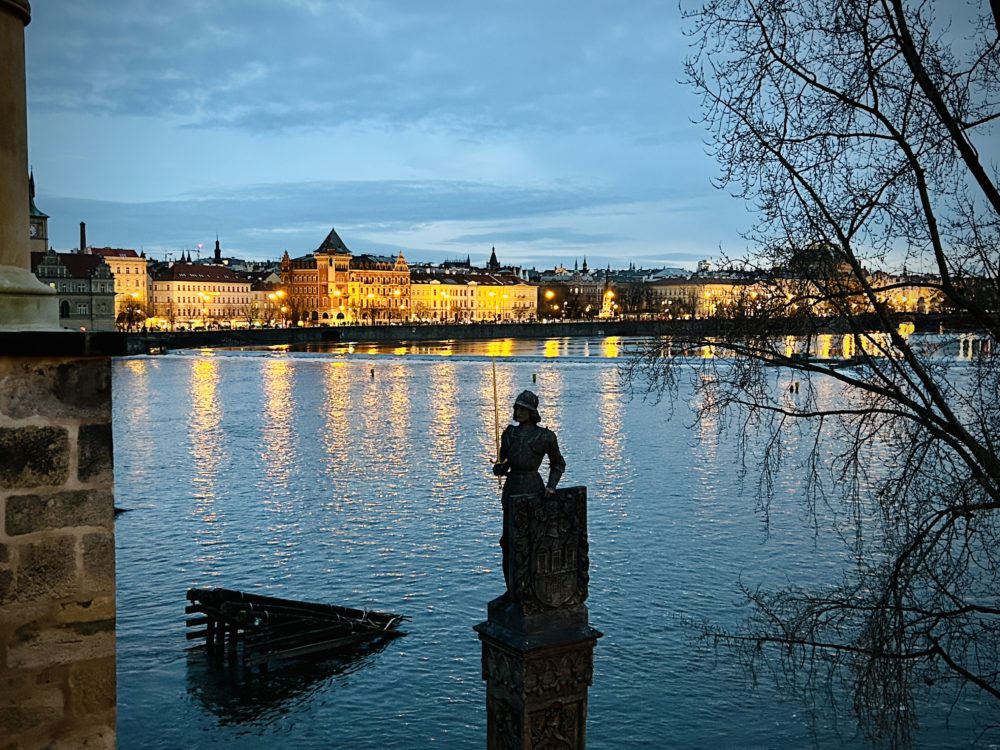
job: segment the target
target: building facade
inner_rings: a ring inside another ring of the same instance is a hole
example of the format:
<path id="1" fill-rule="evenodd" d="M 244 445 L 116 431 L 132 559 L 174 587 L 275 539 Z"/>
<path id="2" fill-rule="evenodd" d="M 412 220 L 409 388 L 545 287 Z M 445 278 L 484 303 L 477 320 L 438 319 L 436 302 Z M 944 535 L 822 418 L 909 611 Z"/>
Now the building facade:
<path id="1" fill-rule="evenodd" d="M 154 274 L 152 281 L 152 316 L 146 321 L 149 327 L 167 330 L 181 330 L 248 327 L 254 318 L 253 299 L 250 279 L 223 266 L 187 263 L 172 263 Z"/>
<path id="2" fill-rule="evenodd" d="M 105 331 L 115 331 L 114 278 L 110 268 L 100 256 L 75 253 L 58 253 L 50 249 L 46 252 L 31 252 L 32 271 L 40 280 L 55 290 L 58 296 L 59 320 L 62 327 L 76 330 Z"/>
<path id="3" fill-rule="evenodd" d="M 280 276 L 291 323 L 297 325 L 325 325 L 361 322 L 385 323 L 411 319 L 410 278 L 409 267 L 401 251 L 395 258 L 368 254 L 354 255 L 332 228 L 323 243 L 311 254 L 293 260 L 286 251 L 281 261 Z"/>
<path id="4" fill-rule="evenodd" d="M 117 314 L 122 314 L 129 305 L 138 304 L 145 314 L 149 312 L 149 291 L 150 279 L 144 254 L 137 254 L 135 249 L 102 247 L 104 248 L 88 248 L 88 253 L 102 257 L 113 273 L 115 281 L 115 308 Z"/>

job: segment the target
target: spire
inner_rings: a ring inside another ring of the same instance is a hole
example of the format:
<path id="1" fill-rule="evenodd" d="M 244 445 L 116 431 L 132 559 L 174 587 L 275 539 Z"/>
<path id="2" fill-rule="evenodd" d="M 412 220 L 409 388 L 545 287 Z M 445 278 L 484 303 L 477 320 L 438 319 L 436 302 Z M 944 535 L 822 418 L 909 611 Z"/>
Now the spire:
<path id="1" fill-rule="evenodd" d="M 588 257 L 584 256 L 583 261 L 582 270 L 584 274 L 588 273 L 588 267 L 587 258 Z"/>
<path id="2" fill-rule="evenodd" d="M 36 191 L 32 168 L 29 172 L 29 215 L 36 218 L 43 219 L 49 218 L 48 215 L 40 211 L 35 204 L 35 199 Z"/>
<path id="3" fill-rule="evenodd" d="M 220 242 L 217 234 L 214 251 L 214 264 L 221 265 L 222 263 Z"/>
<path id="4" fill-rule="evenodd" d="M 351 252 L 343 241 L 336 232 L 335 228 L 331 228 L 330 232 L 315 252 L 320 253 L 349 253 Z"/>
<path id="5" fill-rule="evenodd" d="M 574 272 L 578 272 L 579 270 L 578 259 L 575 258 L 574 261 Z"/>
<path id="6" fill-rule="evenodd" d="M 493 245 L 490 258 L 487 265 L 490 270 L 494 271 L 498 269 L 500 265 L 495 252 L 495 247 Z"/>

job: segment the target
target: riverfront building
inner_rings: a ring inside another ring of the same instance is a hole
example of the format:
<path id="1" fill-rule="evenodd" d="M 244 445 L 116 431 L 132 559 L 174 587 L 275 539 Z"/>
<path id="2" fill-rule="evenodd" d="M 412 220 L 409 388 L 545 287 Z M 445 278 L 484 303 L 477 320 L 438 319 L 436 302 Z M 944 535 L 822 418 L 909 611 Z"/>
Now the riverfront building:
<path id="1" fill-rule="evenodd" d="M 512 275 L 495 275 L 483 273 L 411 273 L 412 319 L 420 321 L 477 323 L 482 322 L 506 322 L 533 319 L 537 313 L 537 287 Z"/>
<path id="2" fill-rule="evenodd" d="M 255 318 L 250 279 L 223 266 L 179 262 L 170 264 L 153 275 L 153 316 L 146 321 L 149 327 L 171 329 L 195 329 L 245 327 Z"/>
<path id="3" fill-rule="evenodd" d="M 149 302 L 149 289 L 150 279 L 144 254 L 137 254 L 135 249 L 102 247 L 104 248 L 87 248 L 87 253 L 102 257 L 110 268 L 114 277 L 115 289 L 115 311 L 120 315 L 128 304 L 138 304 L 144 312 Z"/>
<path id="4" fill-rule="evenodd" d="M 323 243 L 311 254 L 293 260 L 286 251 L 281 262 L 280 274 L 293 324 L 334 324 L 358 322 L 389 322 L 409 319 L 412 306 L 410 296 L 410 269 L 401 251 L 395 258 L 368 254 L 355 256 L 332 228 Z"/>
<path id="5" fill-rule="evenodd" d="M 77 253 L 58 253 L 50 249 L 46 252 L 31 252 L 31 268 L 36 277 L 56 291 L 58 298 L 59 320 L 61 327 L 94 331 L 110 331 L 115 329 L 114 279 L 110 268 L 100 256 Z"/>

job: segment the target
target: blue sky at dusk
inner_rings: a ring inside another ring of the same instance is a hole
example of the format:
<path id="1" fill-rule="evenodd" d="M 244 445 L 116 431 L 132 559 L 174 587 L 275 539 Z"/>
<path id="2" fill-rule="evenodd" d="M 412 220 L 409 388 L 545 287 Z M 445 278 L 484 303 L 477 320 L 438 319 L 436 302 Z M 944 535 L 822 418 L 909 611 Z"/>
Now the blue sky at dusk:
<path id="1" fill-rule="evenodd" d="M 354 253 L 404 251 L 410 261 L 466 257 L 482 263 L 495 245 L 501 261 L 543 268 L 587 257 L 592 265 L 694 266 L 698 259 L 742 252 L 745 244 L 737 232 L 749 222 L 744 204 L 710 186 L 717 167 L 705 151 L 696 94 L 678 82 L 686 48 L 676 4 L 660 2 L 443 3 L 300 0 L 103 0 L 99 2 L 36 0 L 27 34 L 30 157 L 41 209 L 50 215 L 50 240 L 58 251 L 77 246 L 79 221 L 87 221 L 89 244 L 140 248 L 155 257 L 213 245 L 217 232 L 226 253 L 256 259 L 310 253 L 334 225 Z"/>

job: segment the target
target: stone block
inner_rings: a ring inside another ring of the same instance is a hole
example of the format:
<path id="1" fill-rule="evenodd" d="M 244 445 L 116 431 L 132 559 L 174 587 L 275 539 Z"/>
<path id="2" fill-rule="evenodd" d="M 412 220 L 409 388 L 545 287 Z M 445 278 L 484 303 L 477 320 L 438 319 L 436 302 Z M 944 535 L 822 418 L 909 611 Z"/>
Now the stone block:
<path id="1" fill-rule="evenodd" d="M 0 542 L 0 564 L 4 564 L 10 562 L 10 551 L 8 545 L 5 543 Z"/>
<path id="2" fill-rule="evenodd" d="M 110 725 L 98 724 L 92 724 L 60 737 L 47 746 L 45 750 L 115 750 L 116 744 L 116 738 L 114 726 L 114 716 L 109 717 Z"/>
<path id="3" fill-rule="evenodd" d="M 59 486 L 65 483 L 68 477 L 69 453 L 69 442 L 67 430 L 59 427 L 22 427 L 18 428 L 0 428 L 0 455 L 3 459 L 0 463 L 0 488 L 26 488 L 42 486 Z"/>
<path id="4" fill-rule="evenodd" d="M 106 357 L 68 360 L 42 360 L 34 358 L 18 358 L 0 359 L 0 414 L 16 419 L 23 419 L 33 416 L 60 418 L 76 418 L 99 422 L 109 422 L 111 413 L 111 359 Z"/>
<path id="5" fill-rule="evenodd" d="M 5 690 L 0 699 L 0 737 L 9 737 L 61 721 L 65 711 L 63 692 L 59 688 L 52 687 L 43 689 L 19 689 Z"/>
<path id="6" fill-rule="evenodd" d="M 73 716 L 78 717 L 103 713 L 114 709 L 116 705 L 116 668 L 114 655 L 100 659 L 78 662 L 70 666 L 70 709 Z"/>
<path id="7" fill-rule="evenodd" d="M 81 482 L 98 482 L 113 483 L 113 450 L 112 427 L 110 423 L 80 425 L 78 436 L 78 476 Z"/>
<path id="8" fill-rule="evenodd" d="M 8 667 L 14 669 L 41 669 L 60 664 L 69 664 L 90 659 L 113 658 L 115 653 L 114 619 L 94 622 L 59 626 L 37 622 L 20 628 L 15 634 L 8 646 Z"/>
<path id="9" fill-rule="evenodd" d="M 49 600 L 67 598 L 75 593 L 77 576 L 75 540 L 72 536 L 57 536 L 19 545 L 18 552 L 18 560 L 15 570 L 15 589 L 12 601 L 23 603 L 44 599 Z"/>
<path id="10" fill-rule="evenodd" d="M 13 571 L 6 569 L 0 568 L 0 607 L 12 601 L 15 597 L 15 588 Z"/>
<path id="11" fill-rule="evenodd" d="M 114 591 L 115 583 L 115 542 L 112 532 L 87 534 L 83 536 L 83 587 L 89 591 Z"/>
<path id="12" fill-rule="evenodd" d="M 69 602 L 61 604 L 57 613 L 54 618 L 54 622 L 62 624 L 92 622 L 114 619 L 116 615 L 115 608 L 115 600 L 113 595 L 96 597 L 73 602 Z"/>
<path id="13" fill-rule="evenodd" d="M 112 492 L 99 490 L 62 491 L 51 495 L 22 495 L 8 497 L 5 514 L 5 529 L 10 537 L 48 530 L 84 526 L 99 526 L 111 528 L 114 516 Z"/>

